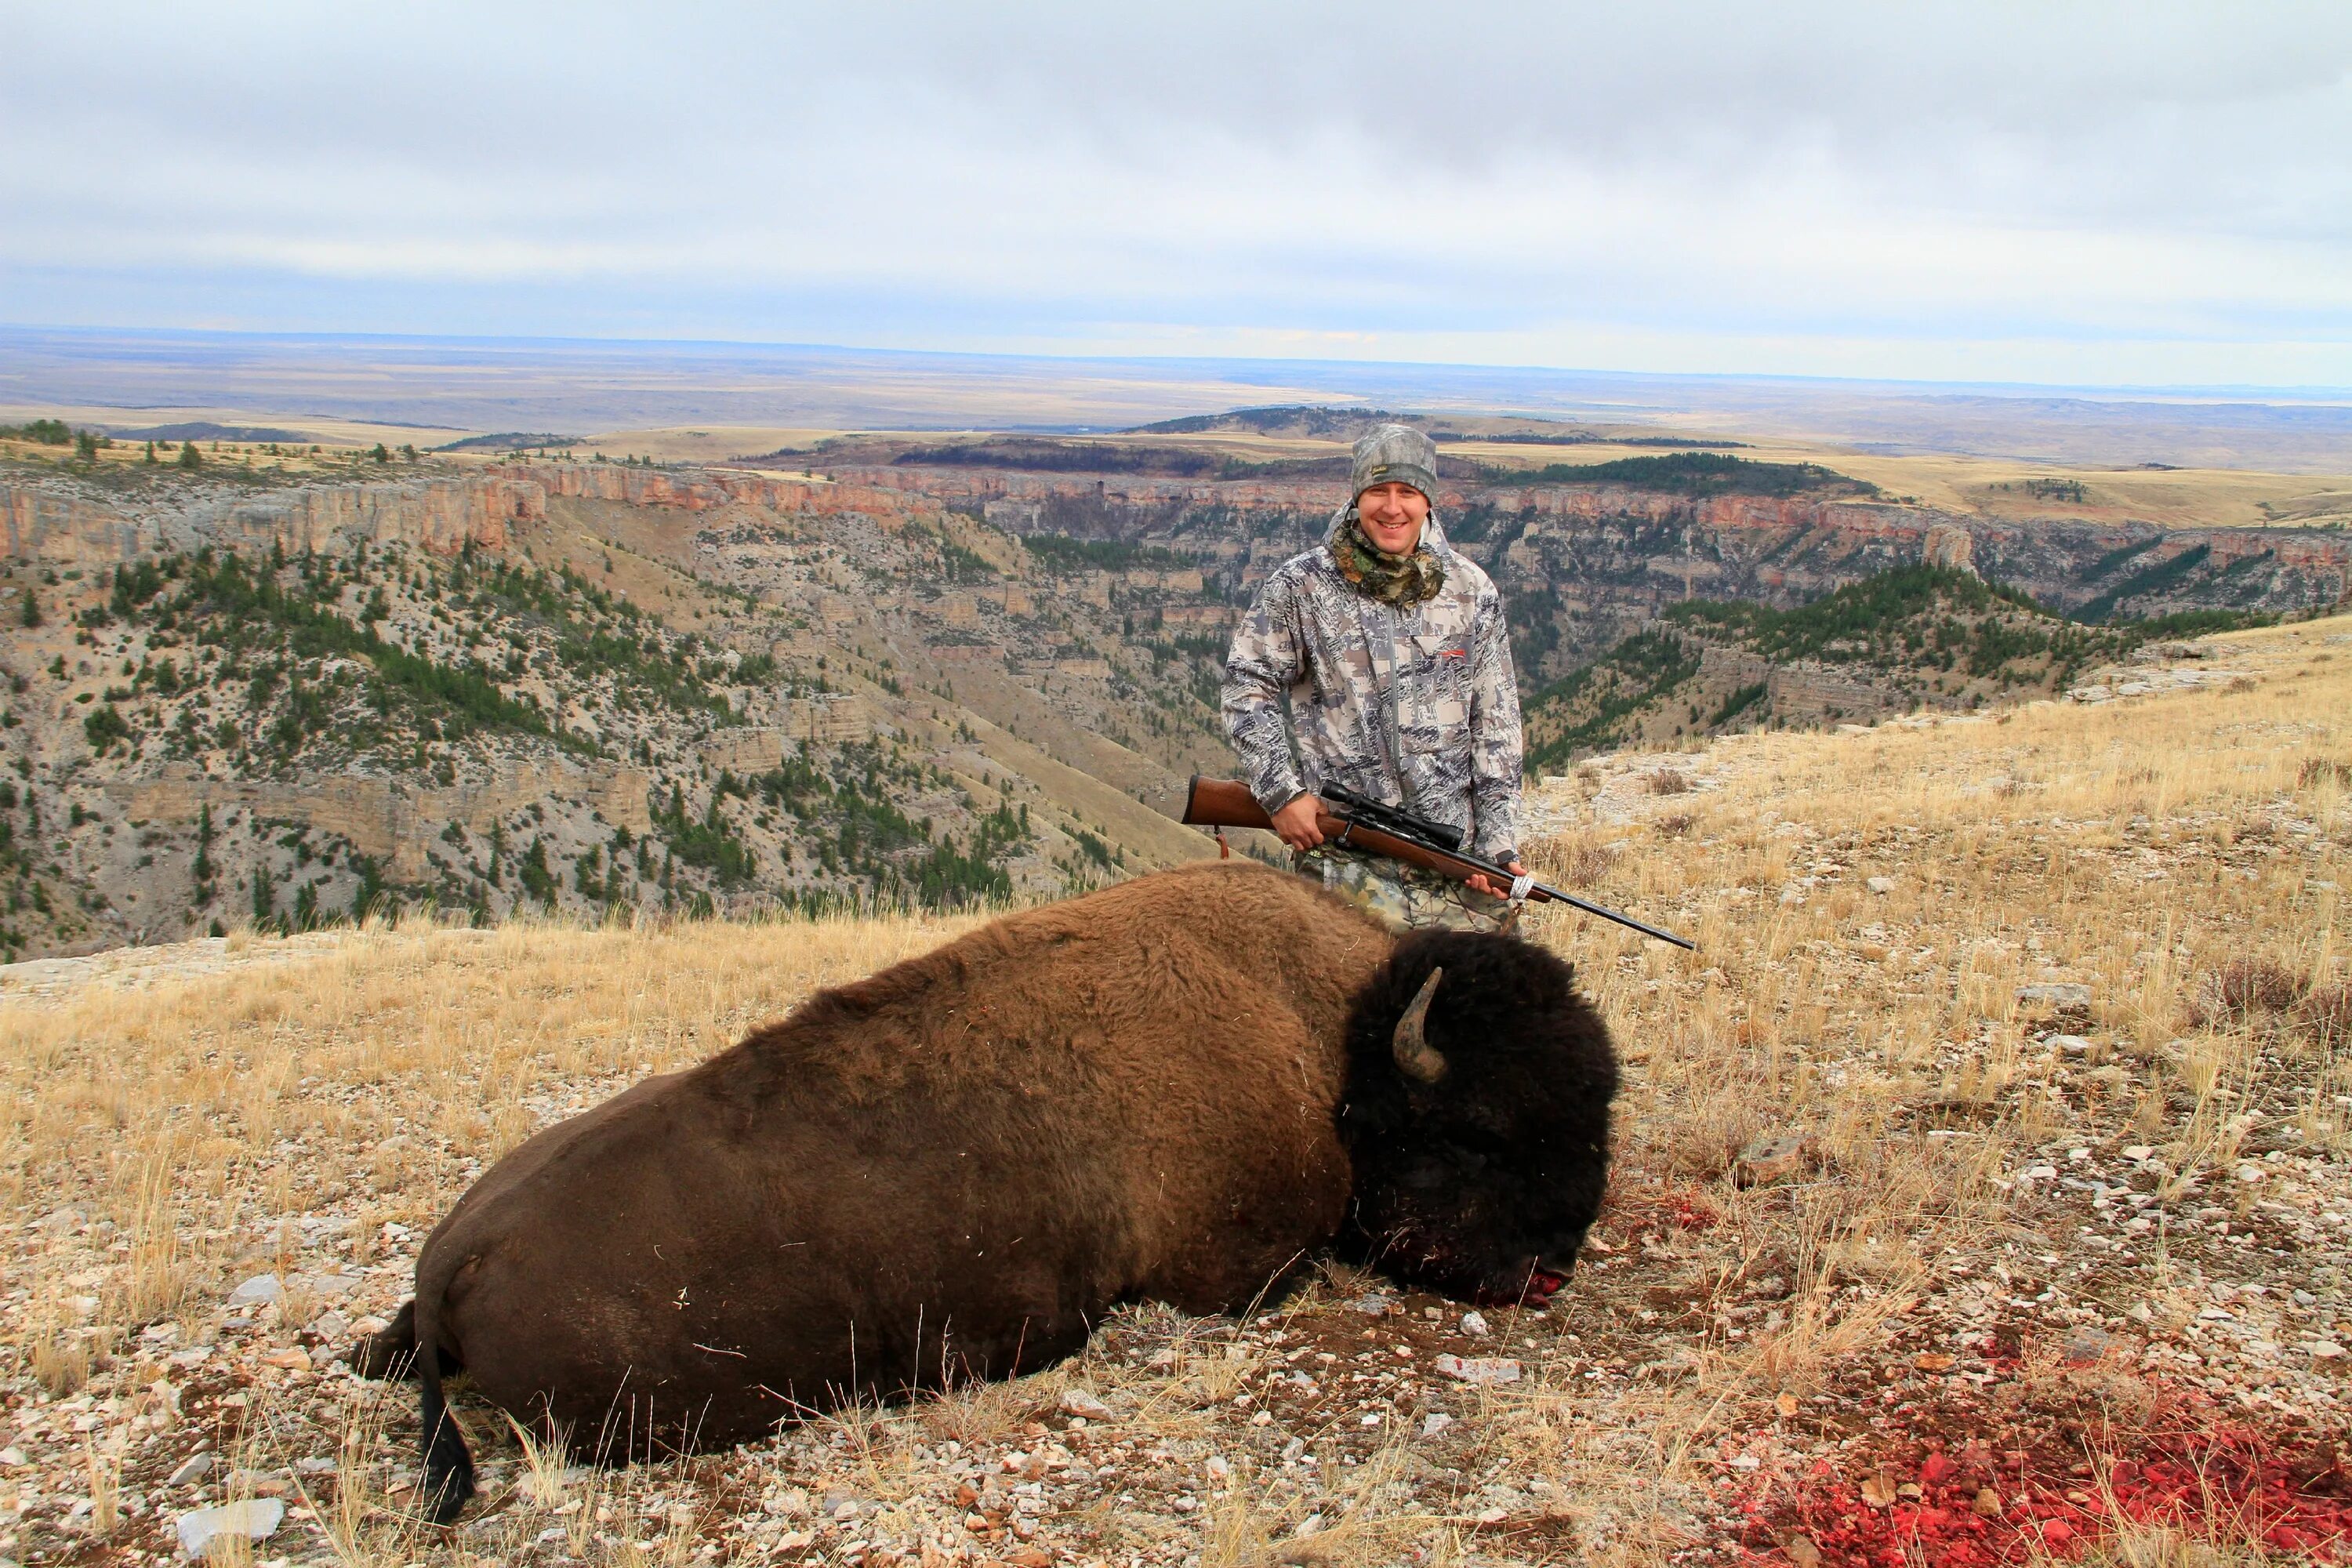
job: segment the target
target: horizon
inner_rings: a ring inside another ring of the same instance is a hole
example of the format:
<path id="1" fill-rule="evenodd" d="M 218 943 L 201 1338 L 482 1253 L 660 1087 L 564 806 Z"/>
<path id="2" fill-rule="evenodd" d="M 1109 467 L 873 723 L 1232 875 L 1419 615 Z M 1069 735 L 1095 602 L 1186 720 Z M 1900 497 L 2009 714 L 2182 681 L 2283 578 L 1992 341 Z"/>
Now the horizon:
<path id="1" fill-rule="evenodd" d="M 1525 362 L 1353 358 L 1200 353 L 1126 353 L 930 348 L 813 340 L 300 329 L 283 330 L 143 324 L 124 326 L 0 321 L 0 342 L 13 336 L 46 334 L 96 339 L 244 340 L 310 344 L 378 344 L 530 349 L 557 347 L 625 350 L 730 351 L 769 355 L 857 355 L 981 362 L 1353 372 L 1468 371 L 1660 383 L 1781 384 L 1927 395 L 2046 396 L 2058 394 L 2098 395 L 2073 400 L 2170 401 L 2188 397 L 2228 404 L 2278 400 L 2329 405 L 2352 400 L 2352 384 L 2178 384 L 1948 379 L 1769 372 L 1649 370 Z"/>

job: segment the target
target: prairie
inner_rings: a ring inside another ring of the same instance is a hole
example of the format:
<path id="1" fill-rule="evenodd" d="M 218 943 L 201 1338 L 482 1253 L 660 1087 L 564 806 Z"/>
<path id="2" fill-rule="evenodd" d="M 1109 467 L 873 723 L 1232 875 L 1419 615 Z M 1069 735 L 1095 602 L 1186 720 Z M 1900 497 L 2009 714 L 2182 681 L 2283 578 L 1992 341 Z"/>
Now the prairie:
<path id="1" fill-rule="evenodd" d="M 1536 920 L 1612 1019 L 1629 1068 L 1612 1193 L 1590 1252 L 1549 1312 L 1472 1311 L 1341 1269 L 1237 1320 L 1124 1310 L 1065 1366 L 904 1407 L 849 1410 L 729 1454 L 585 1468 L 460 1398 L 488 1478 L 484 1501 L 446 1535 L 413 1525 L 414 1391 L 352 1379 L 338 1358 L 355 1332 L 399 1303 L 417 1244 L 471 1178 L 520 1137 L 646 1075 L 699 1058 L 811 991 L 929 947 L 962 927 L 943 920 L 444 929 L 421 921 L 287 939 L 228 939 L 0 969 L 0 1202 L 7 1205 L 0 1553 L 20 1562 L 132 1562 L 168 1553 L 180 1514 L 243 1498 L 289 1505 L 268 1539 L 215 1546 L 233 1560 L 469 1564 L 738 1562 L 1240 1563 L 2084 1561 L 2233 1564 L 2343 1557 L 2352 1525 L 2344 1397 L 2352 1337 L 2352 1002 L 2337 909 L 2352 832 L 2352 619 L 2211 638 L 2194 686 L 2137 669 L 2107 700 L 1824 734 L 1769 733 L 1586 763 L 1533 791 L 1531 858 L 1555 879 L 1696 937 L 1687 955 L 1578 918 Z"/>

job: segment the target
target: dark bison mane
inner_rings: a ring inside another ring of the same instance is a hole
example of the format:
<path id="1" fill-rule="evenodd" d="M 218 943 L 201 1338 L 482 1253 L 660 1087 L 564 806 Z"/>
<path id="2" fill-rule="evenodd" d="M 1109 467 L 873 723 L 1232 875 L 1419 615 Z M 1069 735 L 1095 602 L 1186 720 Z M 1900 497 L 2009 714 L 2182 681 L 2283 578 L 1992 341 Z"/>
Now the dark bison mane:
<path id="1" fill-rule="evenodd" d="M 1355 1260 L 1454 1298 L 1539 1304 L 1562 1284 L 1601 1201 L 1607 1172 L 1611 1101 L 1618 1087 L 1617 1061 L 1602 1018 L 1576 991 L 1572 967 L 1548 951 L 1511 936 L 1436 931 L 1407 936 L 1355 999 L 1347 1030 L 1348 1067 L 1338 1126 L 1354 1168 L 1353 1193 L 1340 1248 Z M 1393 1042 L 1399 1023 L 1433 969 L 1443 967 L 1423 1025 L 1426 1042 L 1444 1065 L 1433 1083 L 1404 1070 Z"/>

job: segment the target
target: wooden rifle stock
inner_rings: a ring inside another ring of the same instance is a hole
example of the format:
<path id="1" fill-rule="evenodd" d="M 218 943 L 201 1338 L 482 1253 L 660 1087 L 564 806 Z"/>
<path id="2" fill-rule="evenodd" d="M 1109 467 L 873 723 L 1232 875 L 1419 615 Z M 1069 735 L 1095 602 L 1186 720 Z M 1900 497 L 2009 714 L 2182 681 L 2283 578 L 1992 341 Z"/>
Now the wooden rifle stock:
<path id="1" fill-rule="evenodd" d="M 1510 871 L 1470 855 L 1452 852 L 1384 831 L 1326 809 L 1318 816 L 1318 826 L 1327 841 L 1359 848 L 1460 880 L 1481 875 L 1507 883 L 1513 879 Z M 1244 783 L 1193 776 L 1181 822 L 1187 825 L 1272 830 L 1272 820 Z M 1530 885 L 1528 896 L 1532 901 L 1562 903 L 1692 952 L 1696 943 L 1673 933 L 1539 882 Z"/>

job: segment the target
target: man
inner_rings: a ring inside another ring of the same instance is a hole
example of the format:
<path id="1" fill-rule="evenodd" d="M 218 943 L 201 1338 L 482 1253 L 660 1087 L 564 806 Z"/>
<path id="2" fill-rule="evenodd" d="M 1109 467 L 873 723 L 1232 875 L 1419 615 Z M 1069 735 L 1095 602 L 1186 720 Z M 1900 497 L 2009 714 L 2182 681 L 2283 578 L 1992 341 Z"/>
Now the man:
<path id="1" fill-rule="evenodd" d="M 1288 561 L 1269 578 L 1231 645 L 1222 698 L 1225 724 L 1250 785 L 1303 873 L 1397 925 L 1491 929 L 1507 910 L 1502 889 L 1482 877 L 1466 884 L 1323 840 L 1315 790 L 1331 783 L 1465 830 L 1465 847 L 1521 874 L 1515 846 L 1522 753 L 1520 718 L 1499 595 L 1483 570 L 1450 547 L 1434 516 L 1436 450 L 1426 437 L 1406 426 L 1381 425 L 1355 444 L 1350 502 L 1337 512 L 1322 544 Z"/>

